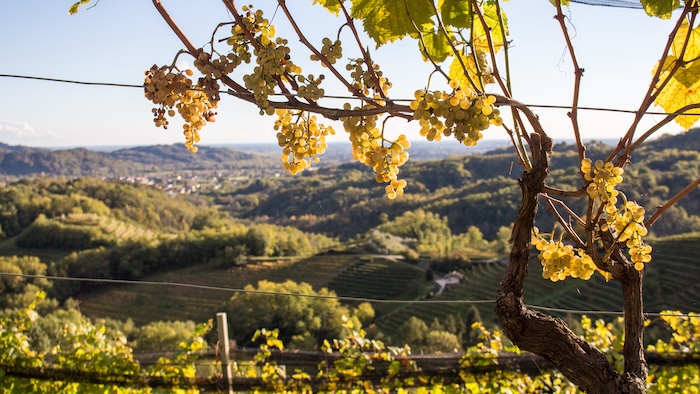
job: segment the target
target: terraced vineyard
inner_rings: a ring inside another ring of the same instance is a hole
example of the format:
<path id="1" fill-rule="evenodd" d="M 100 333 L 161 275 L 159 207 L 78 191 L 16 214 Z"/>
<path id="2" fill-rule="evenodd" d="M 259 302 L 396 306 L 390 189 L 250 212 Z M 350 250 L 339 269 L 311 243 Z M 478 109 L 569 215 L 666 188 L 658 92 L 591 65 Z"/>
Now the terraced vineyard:
<path id="1" fill-rule="evenodd" d="M 73 213 L 53 219 L 60 223 L 73 225 L 97 227 L 105 234 L 113 237 L 118 241 L 132 239 L 153 239 L 157 235 L 153 231 L 146 229 L 135 224 L 125 222 L 112 217 L 103 216 L 91 213 Z"/>
<path id="2" fill-rule="evenodd" d="M 408 289 L 415 286 L 415 282 L 421 278 L 423 272 L 413 266 L 403 263 L 374 258 L 361 258 L 337 274 L 328 284 L 328 288 L 343 296 L 383 299 L 402 299 Z"/>
<path id="3" fill-rule="evenodd" d="M 199 265 L 157 274 L 143 279 L 147 281 L 187 283 L 228 288 L 242 288 L 249 283 L 255 285 L 259 281 L 283 282 L 289 279 L 310 284 L 316 289 L 326 287 L 336 291 L 337 295 L 391 298 L 400 298 L 403 291 L 406 295 L 418 287 L 412 281 L 422 278 L 421 271 L 409 264 L 391 262 L 380 259 L 369 261 L 354 255 L 326 256 L 320 255 L 299 261 L 264 262 L 226 269 L 207 265 Z M 82 312 L 89 316 L 122 319 L 130 318 L 139 324 L 157 320 L 190 320 L 201 321 L 211 318 L 234 293 L 227 291 L 169 286 L 137 285 L 121 285 L 87 293 L 80 297 Z M 339 286 L 335 289 L 332 283 L 353 283 L 350 287 Z"/>
<path id="4" fill-rule="evenodd" d="M 700 233 L 681 236 L 658 240 L 652 243 L 654 248 L 653 261 L 645 270 L 644 291 L 645 310 L 650 313 L 670 309 L 686 311 L 700 311 L 700 267 L 697 256 L 700 256 Z M 602 276 L 596 275 L 588 281 L 571 280 L 555 283 L 541 279 L 538 261 L 533 261 L 525 286 L 525 302 L 532 305 L 566 309 L 598 311 L 622 311 L 622 295 L 619 285 L 614 282 L 606 283 Z M 497 324 L 497 318 L 494 311 L 495 303 L 472 304 L 418 304 L 408 305 L 377 319 L 378 326 L 389 335 L 396 333 L 400 326 L 411 316 L 416 316 L 429 323 L 435 318 L 441 319 L 447 315 L 465 316 L 469 308 L 476 307 L 479 311 L 481 318 L 488 324 Z M 457 286 L 449 288 L 438 300 L 494 300 L 500 282 L 504 276 L 506 264 L 502 263 L 478 263 L 471 266 L 465 274 L 465 279 Z M 566 313 L 548 312 L 563 318 Z M 589 312 L 590 317 L 604 317 Z"/>
<path id="5" fill-rule="evenodd" d="M 311 284 L 315 289 L 326 287 L 342 296 L 387 299 L 421 299 L 427 285 L 420 268 L 403 262 L 351 255 L 335 256 L 317 256 L 299 261 L 262 262 L 244 267 L 227 269 L 201 265 L 158 274 L 144 279 L 150 281 L 165 281 L 231 288 L 239 288 L 264 280 L 282 282 L 288 279 Z M 80 297 L 82 311 L 88 315 L 122 319 L 131 318 L 139 324 L 155 320 L 204 320 L 210 318 L 233 293 L 228 291 L 159 286 L 124 285 L 106 288 Z M 670 238 L 654 242 L 654 259 L 645 272 L 645 308 L 649 313 L 669 309 L 700 311 L 700 287 L 696 284 L 700 276 L 700 267 L 695 256 L 700 256 L 700 233 L 686 236 Z M 538 264 L 534 261 L 525 288 L 525 301 L 531 305 L 568 309 L 618 311 L 622 310 L 621 290 L 615 282 L 608 283 L 598 274 L 589 281 L 569 280 L 555 284 L 540 278 Z M 486 324 L 496 324 L 493 302 L 477 305 L 452 303 L 442 304 L 374 305 L 377 312 L 377 325 L 390 337 L 411 316 L 416 316 L 430 323 L 435 318 L 442 319 L 449 314 L 465 317 L 471 308 L 476 307 Z M 465 273 L 465 278 L 461 284 L 447 289 L 437 300 L 493 300 L 505 269 L 505 263 L 474 263 Z M 563 312 L 554 314 L 564 318 Z"/>

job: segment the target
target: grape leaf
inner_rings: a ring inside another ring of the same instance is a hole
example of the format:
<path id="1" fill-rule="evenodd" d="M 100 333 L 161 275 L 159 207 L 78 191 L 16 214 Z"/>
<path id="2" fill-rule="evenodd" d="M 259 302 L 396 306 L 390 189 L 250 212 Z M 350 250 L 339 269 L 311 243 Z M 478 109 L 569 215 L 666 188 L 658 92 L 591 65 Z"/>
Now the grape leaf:
<path id="1" fill-rule="evenodd" d="M 651 16 L 655 16 L 664 19 L 670 19 L 672 11 L 680 7 L 680 0 L 640 0 L 647 14 Z"/>
<path id="2" fill-rule="evenodd" d="M 700 100 L 700 66 L 695 66 L 696 60 L 683 68 L 681 72 L 677 72 L 655 99 L 655 104 L 660 106 L 668 113 L 672 113 L 677 111 L 686 105 L 697 104 Z M 675 118 L 675 121 L 682 127 L 687 130 L 700 119 L 700 117 L 693 115 L 682 115 Z M 671 71 L 673 64 L 678 60 L 673 56 L 668 56 L 664 63 L 664 69 L 661 74 L 661 81 L 665 80 Z M 700 114 L 700 110 L 687 111 L 691 114 Z"/>
<path id="3" fill-rule="evenodd" d="M 339 13 L 340 9 L 341 9 L 339 0 L 313 0 L 312 4 L 319 4 L 333 14 L 337 16 Z"/>
<path id="4" fill-rule="evenodd" d="M 424 60 L 428 60 L 425 56 L 425 51 L 435 63 L 439 63 L 444 61 L 453 52 L 444 34 L 440 31 L 435 30 L 427 33 L 423 33 L 423 41 L 425 44 L 425 49 L 419 40 L 419 46 L 424 59 Z"/>
<path id="5" fill-rule="evenodd" d="M 403 38 L 416 32 L 415 24 L 422 32 L 430 31 L 433 24 L 431 17 L 434 13 L 431 3 L 427 1 L 403 0 L 352 0 L 351 16 L 362 21 L 365 32 L 375 41 L 377 47 Z M 410 20 L 406 11 L 406 5 L 410 14 Z"/>
<path id="6" fill-rule="evenodd" d="M 476 93 L 476 90 L 469 80 L 469 78 L 479 86 L 486 84 L 494 83 L 496 79 L 491 75 L 492 69 L 488 62 L 488 53 L 478 49 L 475 56 L 467 56 L 460 54 L 461 61 L 455 57 L 450 65 L 448 72 L 449 77 L 458 81 L 462 89 L 469 93 Z M 481 85 L 476 81 L 479 81 L 479 69 L 481 72 Z M 473 57 L 477 58 L 478 66 L 478 70 Z M 466 75 L 462 63 L 466 68 Z"/>
<path id="7" fill-rule="evenodd" d="M 505 32 L 501 30 L 498 15 L 498 10 L 495 4 L 491 3 L 486 3 L 483 7 L 482 12 L 487 26 L 491 33 L 491 37 L 496 53 L 504 45 L 506 37 L 508 35 L 507 18 L 503 12 L 502 15 Z M 489 51 L 488 42 L 486 38 L 487 34 L 487 29 L 481 22 L 480 18 L 474 18 L 474 32 L 473 34 L 475 47 L 485 51 Z"/>
<path id="8" fill-rule="evenodd" d="M 90 2 L 92 0 L 79 0 L 79 1 L 73 4 L 69 9 L 69 14 L 71 15 L 75 14 L 79 11 L 79 7 L 86 4 Z"/>
<path id="9" fill-rule="evenodd" d="M 439 0 L 438 7 L 440 11 L 443 24 L 459 28 L 471 28 L 471 23 L 472 15 L 470 11 L 471 9 L 469 1 L 457 0 Z"/>
<path id="10" fill-rule="evenodd" d="M 687 38 L 687 45 L 682 59 L 686 61 L 692 60 L 698 58 L 700 55 L 700 28 L 697 27 L 689 32 L 690 27 L 686 18 L 684 19 L 673 41 L 672 49 L 672 54 L 677 58 L 679 58 L 686 42 L 686 36 Z"/>
<path id="11" fill-rule="evenodd" d="M 691 88 L 693 86 L 698 83 L 700 76 L 700 61 L 694 61 L 679 69 L 674 77 L 677 81 L 687 88 Z"/>

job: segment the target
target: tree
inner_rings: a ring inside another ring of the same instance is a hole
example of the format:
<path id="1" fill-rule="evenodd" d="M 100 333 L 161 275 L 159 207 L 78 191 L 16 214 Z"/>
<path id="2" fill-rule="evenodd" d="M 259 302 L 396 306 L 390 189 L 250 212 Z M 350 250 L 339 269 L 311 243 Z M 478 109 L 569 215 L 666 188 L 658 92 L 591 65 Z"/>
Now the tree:
<path id="1" fill-rule="evenodd" d="M 317 292 L 308 283 L 299 283 L 289 280 L 282 283 L 275 283 L 265 280 L 258 282 L 257 287 L 247 284 L 245 293 L 239 293 L 231 297 L 226 306 L 232 327 L 231 334 L 240 344 L 247 344 L 258 329 L 262 328 L 279 330 L 279 338 L 293 347 L 310 348 L 322 344 L 324 339 L 340 337 L 342 331 L 342 317 L 353 318 L 357 317 L 357 323 L 375 314 L 370 304 L 363 303 L 358 306 L 359 310 L 352 310 L 333 298 L 335 294 L 324 287 Z M 276 293 L 292 293 L 306 295 L 299 297 L 290 297 L 283 295 L 272 295 Z"/>
<path id="2" fill-rule="evenodd" d="M 153 67 L 146 72 L 145 96 L 154 103 L 154 125 L 167 128 L 170 116 L 181 115 L 187 147 L 196 152 L 200 129 L 215 119 L 222 84 L 230 95 L 258 106 L 261 115 L 276 116 L 275 124 L 284 168 L 294 175 L 308 168 L 326 149 L 325 137 L 335 132 L 332 127 L 322 124 L 317 116 L 341 121 L 352 142 L 353 158 L 375 170 L 377 182 L 384 183 L 388 198 L 393 199 L 403 194 L 408 182 L 398 177 L 399 167 L 407 161 L 410 144 L 404 134 L 392 139 L 384 126 L 392 119 L 417 120 L 421 135 L 431 141 L 451 137 L 467 145 L 477 145 L 485 128 L 501 126 L 513 143 L 517 163 L 524 169 L 519 182 L 523 193 L 512 230 L 508 270 L 498 292 L 497 312 L 506 335 L 519 347 L 547 358 L 585 392 L 646 392 L 647 369 L 642 343 L 643 327 L 642 281 L 645 264 L 651 261 L 650 249 L 643 238 L 660 215 L 700 183 L 696 178 L 645 220 L 645 209 L 619 192 L 622 175 L 634 152 L 663 126 L 674 120 L 687 130 L 696 120 L 700 103 L 700 80 L 697 1 L 684 1 L 646 92 L 626 134 L 605 159 L 594 162 L 587 158 L 579 123 L 579 96 L 583 68 L 579 65 L 562 9 L 569 1 L 553 0 L 555 20 L 560 24 L 573 66 L 573 97 L 569 114 L 580 163 L 579 186 L 571 191 L 547 183 L 553 144 L 534 110 L 512 96 L 507 21 L 498 1 L 313 0 L 340 18 L 338 39 L 323 38 L 318 46 L 306 37 L 283 0 L 277 0 L 279 18 L 285 17 L 309 52 L 360 105 L 327 106 L 322 86 L 325 76 L 304 75 L 285 38 L 279 37 L 263 11 L 249 6 L 238 7 L 233 0 L 222 0 L 234 21 L 220 24 L 205 47 L 196 48 L 158 0 L 154 0 L 155 7 L 186 48 L 176 55 L 191 55 L 201 77 L 194 82 L 192 70 L 180 70 L 174 66 Z M 575 335 L 562 320 L 526 308 L 523 298 L 523 288 L 533 243 L 540 252 L 544 278 L 559 282 L 569 277 L 587 279 L 597 272 L 621 284 L 624 296 L 624 369 L 618 372 L 598 348 Z M 355 22 L 362 23 L 365 31 L 378 47 L 399 39 L 415 39 L 425 60 L 435 65 L 427 83 L 440 84 L 441 89 L 419 89 L 409 106 L 390 98 L 391 84 L 362 41 Z M 681 2 L 677 0 L 641 0 L 648 14 L 669 19 Z M 539 203 L 546 205 L 560 227 L 557 234 L 540 232 L 534 225 Z M 640 120 L 655 103 L 668 114 L 649 130 L 640 130 Z M 341 32 L 355 52 L 344 70 L 334 65 L 348 53 L 340 39 Z M 568 207 L 583 200 L 585 208 L 579 213 Z M 70 8 L 72 13 L 90 0 L 82 0 Z M 242 64 L 255 63 L 254 69 L 236 68 Z M 501 94 L 486 94 L 487 88 L 499 90 Z M 582 235 L 573 230 L 574 224 L 584 229 Z M 221 33 L 223 27 L 230 28 L 230 33 Z"/>

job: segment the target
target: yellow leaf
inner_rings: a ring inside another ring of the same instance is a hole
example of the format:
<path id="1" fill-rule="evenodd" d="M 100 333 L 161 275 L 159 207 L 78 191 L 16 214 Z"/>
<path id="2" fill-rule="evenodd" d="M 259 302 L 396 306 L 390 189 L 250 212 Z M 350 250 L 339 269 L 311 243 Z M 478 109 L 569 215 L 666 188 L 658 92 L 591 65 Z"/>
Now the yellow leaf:
<path id="1" fill-rule="evenodd" d="M 466 92 L 472 94 L 477 92 L 483 90 L 484 85 L 494 83 L 494 78 L 491 74 L 492 70 L 488 62 L 488 53 L 478 49 L 475 56 L 466 56 L 460 54 L 461 60 L 455 57 L 450 65 L 448 73 L 450 78 L 458 81 L 462 89 Z M 474 60 L 476 56 L 478 64 L 478 69 Z M 469 77 L 475 83 L 469 82 Z M 466 75 L 464 68 L 466 66 Z"/>
<path id="2" fill-rule="evenodd" d="M 674 38 L 671 50 L 672 54 L 678 59 L 682 53 L 683 55 L 682 59 L 685 61 L 689 61 L 697 58 L 700 54 L 700 27 L 697 27 L 691 30 L 689 25 L 687 19 L 683 19 L 682 24 Z M 685 45 L 685 52 L 682 51 Z M 687 47 L 686 44 L 686 39 L 687 41 Z"/>
<path id="3" fill-rule="evenodd" d="M 486 3 L 482 10 L 483 16 L 486 26 L 482 23 L 480 18 L 476 17 L 474 19 L 473 33 L 474 41 L 474 48 L 482 50 L 486 52 L 490 51 L 486 34 L 490 34 L 491 40 L 494 47 L 494 51 L 497 52 L 503 47 L 508 34 L 507 19 L 504 13 L 500 13 L 503 20 L 504 32 L 501 28 L 499 20 L 498 9 L 494 3 Z"/>

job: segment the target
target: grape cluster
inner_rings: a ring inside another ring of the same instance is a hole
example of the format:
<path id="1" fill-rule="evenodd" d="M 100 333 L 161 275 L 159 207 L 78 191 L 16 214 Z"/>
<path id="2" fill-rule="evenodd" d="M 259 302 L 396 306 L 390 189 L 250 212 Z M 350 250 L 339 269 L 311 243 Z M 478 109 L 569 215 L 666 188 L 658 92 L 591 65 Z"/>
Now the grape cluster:
<path id="1" fill-rule="evenodd" d="M 411 145 L 403 133 L 394 141 L 385 140 L 381 132 L 376 126 L 378 115 L 369 116 L 358 116 L 341 118 L 345 130 L 349 133 L 353 151 L 353 158 L 358 161 L 373 169 L 376 174 L 375 180 L 379 183 L 389 183 L 385 188 L 388 198 L 393 199 L 403 194 L 407 182 L 402 179 L 398 179 L 399 167 L 406 163 L 408 156 L 407 150 Z M 346 103 L 345 109 L 350 109 L 350 105 Z M 385 146 L 386 142 L 390 145 Z"/>
<path id="2" fill-rule="evenodd" d="M 269 104 L 268 97 L 275 93 L 275 88 L 279 82 L 286 79 L 288 75 L 300 74 L 301 69 L 290 60 L 290 51 L 287 40 L 279 37 L 275 38 L 275 29 L 268 19 L 264 18 L 262 10 L 253 11 L 252 7 L 246 6 L 242 8 L 246 13 L 242 19 L 244 25 L 237 24 L 232 29 L 232 36 L 227 39 L 227 43 L 232 46 L 233 57 L 238 62 L 242 61 L 249 62 L 251 58 L 250 47 L 252 47 L 256 65 L 251 74 L 243 75 L 243 81 L 246 88 L 252 91 L 262 114 L 272 115 L 276 110 Z"/>
<path id="3" fill-rule="evenodd" d="M 439 141 L 444 136 L 451 136 L 467 146 L 473 146 L 484 137 L 481 132 L 492 124 L 499 126 L 503 124 L 500 112 L 494 105 L 496 100 L 494 96 L 471 97 L 463 89 L 459 89 L 458 81 L 452 80 L 449 85 L 454 89 L 452 93 L 437 91 L 417 90 L 414 95 L 415 99 L 410 104 L 410 108 L 414 111 L 413 118 L 419 121 L 421 127 L 420 134 L 430 141 Z"/>
<path id="4" fill-rule="evenodd" d="M 323 74 L 316 78 L 311 73 L 307 76 L 301 75 L 297 75 L 296 78 L 299 84 L 298 93 L 300 97 L 308 98 L 313 100 L 317 100 L 325 95 L 325 90 L 319 87 L 324 78 Z"/>
<path id="5" fill-rule="evenodd" d="M 379 97 L 379 92 L 386 94 L 392 85 L 386 77 L 384 77 L 379 65 L 375 64 L 367 65 L 363 59 L 360 58 L 356 59 L 352 59 L 346 67 L 347 71 L 351 71 L 351 77 L 353 81 L 353 86 L 360 91 L 366 96 L 369 96 L 372 91 L 375 97 Z"/>
<path id="6" fill-rule="evenodd" d="M 342 57 L 342 52 L 341 41 L 337 39 L 334 43 L 330 38 L 325 37 L 322 41 L 323 46 L 320 52 L 327 59 L 330 64 L 335 64 L 337 60 Z M 321 59 L 315 54 L 310 55 L 310 60 L 318 61 Z M 325 67 L 327 65 L 321 64 Z"/>
<path id="7" fill-rule="evenodd" d="M 604 162 L 601 160 L 597 160 L 594 165 L 591 159 L 587 158 L 581 162 L 581 171 L 585 180 L 590 182 L 586 190 L 590 197 L 593 199 L 600 197 L 603 202 L 614 205 L 617 201 L 617 197 L 619 193 L 615 188 L 622 180 L 623 168 L 617 167 L 611 162 Z"/>
<path id="8" fill-rule="evenodd" d="M 278 118 L 275 122 L 274 127 L 277 132 L 278 145 L 283 148 L 283 153 L 281 157 L 283 164 L 283 168 L 288 171 L 293 175 L 297 174 L 310 166 L 310 159 L 316 162 L 320 161 L 317 155 L 321 155 L 325 152 L 327 145 L 325 140 L 327 135 L 332 135 L 336 133 L 332 127 L 318 124 L 316 117 L 302 111 L 295 111 L 280 109 L 276 111 Z"/>
<path id="9" fill-rule="evenodd" d="M 207 122 L 214 122 L 216 113 L 211 110 L 217 107 L 217 101 L 210 100 L 206 92 L 195 88 L 188 77 L 194 73 L 189 69 L 183 73 L 174 71 L 167 66 L 159 67 L 155 65 L 145 72 L 144 88 L 145 96 L 151 101 L 158 106 L 152 110 L 154 114 L 154 122 L 157 127 L 167 128 L 169 123 L 165 117 L 166 113 L 171 117 L 175 116 L 176 109 L 184 121 L 183 127 L 186 140 L 185 144 L 189 150 L 196 152 L 198 148 L 194 145 L 200 141 L 199 132 Z"/>
<path id="10" fill-rule="evenodd" d="M 535 227 L 533 232 L 532 243 L 539 252 L 538 257 L 543 267 L 542 277 L 555 282 L 566 279 L 569 276 L 586 280 L 590 279 L 596 269 L 596 267 L 591 257 L 586 254 L 584 250 L 580 249 L 575 249 L 570 245 L 565 245 L 560 241 L 548 240 L 542 237 Z"/>
<path id="11" fill-rule="evenodd" d="M 644 219 L 645 209 L 632 201 L 627 201 L 622 209 L 611 212 L 607 212 L 606 223 L 601 230 L 605 231 L 612 230 L 618 241 L 625 244 L 627 248 L 631 259 L 636 269 L 641 272 L 644 268 L 644 264 L 651 262 L 651 246 L 644 243 L 643 237 L 647 235 L 648 231 L 644 223 Z"/>
<path id="12" fill-rule="evenodd" d="M 221 55 L 217 58 L 212 59 L 212 55 L 202 51 L 194 61 L 194 65 L 203 76 L 199 78 L 197 84 L 207 95 L 212 101 L 219 101 L 220 97 L 220 87 L 218 80 L 224 75 L 231 73 L 241 62 L 240 58 L 231 53 L 226 56 Z"/>

